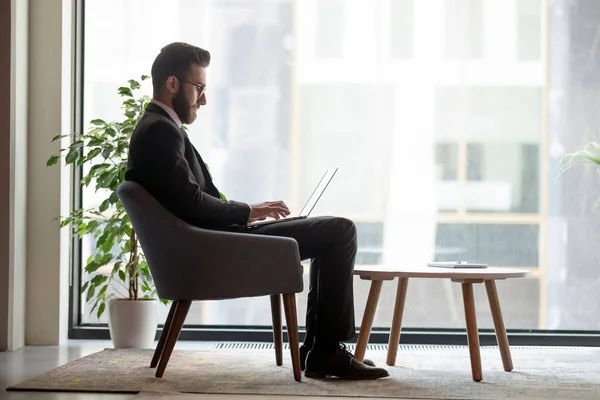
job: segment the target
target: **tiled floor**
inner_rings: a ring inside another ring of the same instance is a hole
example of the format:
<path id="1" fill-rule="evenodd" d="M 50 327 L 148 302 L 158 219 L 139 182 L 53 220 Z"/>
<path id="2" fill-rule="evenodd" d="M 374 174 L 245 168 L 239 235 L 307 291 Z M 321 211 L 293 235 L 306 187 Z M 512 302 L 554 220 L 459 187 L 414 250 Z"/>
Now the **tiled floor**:
<path id="1" fill-rule="evenodd" d="M 5 388 L 48 371 L 54 368 L 103 349 L 112 346 L 111 341 L 93 341 L 71 340 L 66 345 L 58 347 L 26 347 L 14 352 L 0 352 L 0 400 L 22 400 L 26 399 L 63 400 L 123 400 L 127 399 L 138 400 L 161 400 L 173 398 L 177 400 L 203 400 L 207 399 L 228 400 L 267 400 L 271 399 L 302 400 L 317 399 L 336 400 L 337 398 L 328 397 L 266 396 L 216 395 L 183 395 L 171 394 L 161 395 L 154 393 L 142 393 L 136 396 L 127 395 L 35 392 L 7 392 Z M 176 344 L 176 349 L 196 349 L 209 348 L 213 346 L 213 342 L 197 342 L 181 341 Z"/>

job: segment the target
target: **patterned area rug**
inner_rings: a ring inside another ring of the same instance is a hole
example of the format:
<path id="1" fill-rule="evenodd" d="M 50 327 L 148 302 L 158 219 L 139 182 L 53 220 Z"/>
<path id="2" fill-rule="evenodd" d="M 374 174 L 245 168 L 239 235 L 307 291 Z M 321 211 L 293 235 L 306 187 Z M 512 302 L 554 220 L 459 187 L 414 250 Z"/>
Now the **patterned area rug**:
<path id="1" fill-rule="evenodd" d="M 12 386 L 9 390 L 66 391 L 116 393 L 160 392 L 279 395 L 328 396 L 440 399 L 503 399 L 507 398 L 530 399 L 599 399 L 600 391 L 598 377 L 600 373 L 600 349 L 584 348 L 512 347 L 515 370 L 509 373 L 503 371 L 499 352 L 496 347 L 482 347 L 483 381 L 477 384 L 471 378 L 468 348 L 461 346 L 400 346 L 396 367 L 388 367 L 391 377 L 375 381 L 360 381 L 316 380 L 305 378 L 299 383 L 293 380 L 289 353 L 284 352 L 284 366 L 276 367 L 273 350 L 256 348 L 226 348 L 191 351 L 175 351 L 162 379 L 154 378 L 154 370 L 148 367 L 152 354 L 151 350 L 107 349 L 75 361 L 37 377 Z M 385 366 L 385 351 L 370 349 L 366 355 L 380 365 Z"/>

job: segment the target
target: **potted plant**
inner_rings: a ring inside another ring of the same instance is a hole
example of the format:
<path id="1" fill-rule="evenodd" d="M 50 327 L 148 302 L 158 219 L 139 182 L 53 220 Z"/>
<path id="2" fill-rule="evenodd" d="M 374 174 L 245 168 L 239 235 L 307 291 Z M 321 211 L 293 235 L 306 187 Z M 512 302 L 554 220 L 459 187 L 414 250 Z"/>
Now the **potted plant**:
<path id="1" fill-rule="evenodd" d="M 75 236 L 91 235 L 96 241 L 95 249 L 86 262 L 81 290 L 86 302 L 93 303 L 92 311 L 100 319 L 108 306 L 108 319 L 111 338 L 115 348 L 123 347 L 152 348 L 157 326 L 157 305 L 156 294 L 149 268 L 125 210 L 116 193 L 116 189 L 124 180 L 126 170 L 129 140 L 150 99 L 140 94 L 141 82 L 129 79 L 128 86 L 119 87 L 118 92 L 123 99 L 122 106 L 125 119 L 118 122 L 109 122 L 99 119 L 92 120 L 88 133 L 70 135 L 73 141 L 68 148 L 62 149 L 48 160 L 47 166 L 56 165 L 63 156 L 65 163 L 84 170 L 81 184 L 86 187 L 93 183 L 96 192 L 104 196 L 98 208 L 89 209 L 76 209 L 60 223 L 61 227 L 70 227 Z M 58 135 L 52 141 L 57 141 L 69 135 Z M 147 80 L 149 76 L 142 76 L 141 81 Z"/>
<path id="2" fill-rule="evenodd" d="M 559 167 L 559 175 L 560 175 L 572 167 L 578 165 L 592 165 L 599 169 L 600 169 L 600 143 L 595 142 L 591 142 L 586 144 L 583 149 L 566 155 L 560 160 Z M 595 202 L 595 207 L 600 207 L 600 198 Z"/>

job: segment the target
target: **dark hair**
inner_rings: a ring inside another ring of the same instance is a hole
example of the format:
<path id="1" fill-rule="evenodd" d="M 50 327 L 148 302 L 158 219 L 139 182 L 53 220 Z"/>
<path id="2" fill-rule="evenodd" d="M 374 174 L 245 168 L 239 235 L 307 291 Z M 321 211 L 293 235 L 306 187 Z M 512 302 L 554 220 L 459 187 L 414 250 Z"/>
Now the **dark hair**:
<path id="1" fill-rule="evenodd" d="M 184 80 L 187 76 L 188 72 L 192 65 L 197 65 L 206 69 L 210 63 L 210 53 L 204 49 L 182 42 L 174 42 L 162 48 L 161 51 L 155 59 L 151 69 L 151 73 L 153 88 L 155 93 L 159 92 L 163 87 L 168 77 L 174 76 Z"/>

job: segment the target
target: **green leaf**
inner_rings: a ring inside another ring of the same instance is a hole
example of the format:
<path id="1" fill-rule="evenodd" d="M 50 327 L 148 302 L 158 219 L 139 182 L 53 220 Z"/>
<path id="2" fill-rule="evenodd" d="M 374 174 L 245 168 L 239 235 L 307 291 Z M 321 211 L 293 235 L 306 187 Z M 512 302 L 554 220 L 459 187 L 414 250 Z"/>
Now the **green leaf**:
<path id="1" fill-rule="evenodd" d="M 79 236 L 83 236 L 85 234 L 87 226 L 85 223 L 81 222 L 78 226 L 78 232 L 77 232 Z"/>
<path id="2" fill-rule="evenodd" d="M 121 87 L 118 89 L 118 93 L 122 96 L 134 97 L 133 96 L 133 94 L 130 88 L 125 87 Z"/>
<path id="3" fill-rule="evenodd" d="M 92 298 L 94 296 L 95 290 L 95 286 L 90 286 L 88 290 L 86 298 L 86 302 L 89 302 Z"/>
<path id="4" fill-rule="evenodd" d="M 87 175 L 81 179 L 81 184 L 86 187 L 88 187 L 91 182 L 92 177 L 91 175 Z"/>
<path id="5" fill-rule="evenodd" d="M 79 157 L 74 165 L 79 166 L 83 165 L 84 163 L 88 161 L 85 157 Z"/>
<path id="6" fill-rule="evenodd" d="M 93 220 L 93 221 L 88 222 L 86 229 L 87 232 L 94 232 L 94 230 L 101 224 L 97 221 Z"/>
<path id="7" fill-rule="evenodd" d="M 87 157 L 88 160 L 92 160 L 93 159 L 101 153 L 102 149 L 103 148 L 97 147 L 90 150 L 86 157 Z M 91 171 L 90 172 L 91 174 Z"/>
<path id="8" fill-rule="evenodd" d="M 109 253 L 105 253 L 107 254 L 104 254 L 101 260 L 104 266 L 105 265 L 109 263 L 113 260 L 113 254 Z"/>
<path id="9" fill-rule="evenodd" d="M 108 277 L 104 275 L 97 275 L 91 280 L 91 284 L 96 287 L 101 285 L 103 283 L 108 279 Z"/>
<path id="10" fill-rule="evenodd" d="M 89 173 L 90 175 L 94 175 L 99 173 L 103 171 L 105 169 L 111 167 L 111 165 L 107 163 L 100 163 L 102 164 L 97 164 L 92 166 L 90 169 Z M 101 151 L 100 149 L 95 149 L 93 150 L 97 150 Z"/>
<path id="11" fill-rule="evenodd" d="M 109 158 L 110 158 L 111 154 L 111 150 L 109 149 L 105 149 L 102 151 L 102 155 L 105 160 Z"/>
<path id="12" fill-rule="evenodd" d="M 95 119 L 91 121 L 90 124 L 98 126 L 102 125 L 106 125 L 106 122 L 104 120 L 100 119 Z"/>
<path id="13" fill-rule="evenodd" d="M 66 218 L 65 220 L 61 221 L 60 225 L 61 227 L 62 228 L 63 228 L 70 224 L 72 220 L 72 218 Z"/>
<path id="14" fill-rule="evenodd" d="M 144 278 L 148 280 L 149 282 L 152 278 L 152 276 L 150 270 L 148 268 L 144 268 L 141 270 L 144 276 Z"/>
<path id="15" fill-rule="evenodd" d="M 82 140 L 77 140 L 73 142 L 72 142 L 70 146 L 68 146 L 72 149 L 76 149 L 78 150 L 83 147 L 84 143 L 84 141 Z"/>
<path id="16" fill-rule="evenodd" d="M 69 164 L 74 162 L 78 159 L 79 155 L 79 150 L 75 148 L 71 148 L 65 158 L 66 163 Z"/>
<path id="17" fill-rule="evenodd" d="M 116 204 L 119 200 L 119 198 L 117 192 L 113 192 L 108 199 L 111 204 Z"/>
<path id="18" fill-rule="evenodd" d="M 101 146 L 104 142 L 105 141 L 100 138 L 93 137 L 90 141 L 89 141 L 87 146 L 90 147 Z"/>
<path id="19" fill-rule="evenodd" d="M 98 263 L 100 263 L 103 257 L 103 253 L 101 252 L 96 252 L 94 256 L 94 261 Z M 101 242 L 99 239 L 97 247 L 99 247 Z M 104 242 L 102 239 L 102 243 Z M 103 236 L 104 238 L 104 235 Z"/>
<path id="20" fill-rule="evenodd" d="M 96 300 L 91 310 L 90 311 L 92 314 L 94 311 L 97 307 L 102 301 L 102 299 L 100 298 L 96 298 Z"/>
<path id="21" fill-rule="evenodd" d="M 60 156 L 58 155 L 54 155 L 50 157 L 50 158 L 47 162 L 47 166 L 51 166 L 57 164 L 58 160 L 59 162 Z"/>
<path id="22" fill-rule="evenodd" d="M 121 270 L 119 270 L 118 274 L 120 279 L 123 281 L 127 280 L 126 279 L 126 276 L 125 271 Z"/>
<path id="23" fill-rule="evenodd" d="M 140 83 L 132 79 L 128 81 L 132 90 L 135 90 L 140 88 Z"/>
<path id="24" fill-rule="evenodd" d="M 144 81 L 150 78 L 150 76 L 146 75 L 142 75 L 141 78 L 142 81 Z"/>
<path id="25" fill-rule="evenodd" d="M 89 284 L 89 281 L 87 282 L 83 285 L 81 289 L 81 293 L 84 293 Z"/>
<path id="26" fill-rule="evenodd" d="M 115 263 L 115 266 L 114 264 L 112 274 L 116 273 L 119 269 L 121 267 L 122 263 L 120 260 L 119 262 Z"/>
<path id="27" fill-rule="evenodd" d="M 106 199 L 100 204 L 99 209 L 99 211 L 102 212 L 106 211 L 109 207 L 111 203 L 110 204 L 110 199 Z"/>
<path id="28" fill-rule="evenodd" d="M 95 261 L 92 261 L 86 264 L 85 270 L 86 272 L 91 273 L 96 272 L 101 266 L 100 264 Z"/>
<path id="29" fill-rule="evenodd" d="M 105 239 L 100 247 L 103 252 L 107 253 L 111 251 L 114 245 L 114 240 L 113 242 L 114 237 L 111 235 L 110 237 L 106 237 L 106 239 Z"/>
<path id="30" fill-rule="evenodd" d="M 127 126 L 122 129 L 122 133 L 125 134 L 129 135 L 130 134 L 135 130 L 135 126 Z"/>
<path id="31" fill-rule="evenodd" d="M 98 294 L 98 296 L 101 296 L 107 291 L 108 285 L 104 285 L 101 289 Z"/>
<path id="32" fill-rule="evenodd" d="M 100 134 L 101 135 L 105 128 L 105 126 L 97 126 L 93 127 L 90 127 L 90 128 L 85 136 L 85 137 L 90 138 L 98 138 Z M 105 125 L 106 123 L 102 124 Z"/>
<path id="33" fill-rule="evenodd" d="M 103 302 L 102 302 L 99 307 L 97 313 L 97 318 L 100 319 L 101 315 L 104 313 L 106 304 Z"/>

